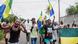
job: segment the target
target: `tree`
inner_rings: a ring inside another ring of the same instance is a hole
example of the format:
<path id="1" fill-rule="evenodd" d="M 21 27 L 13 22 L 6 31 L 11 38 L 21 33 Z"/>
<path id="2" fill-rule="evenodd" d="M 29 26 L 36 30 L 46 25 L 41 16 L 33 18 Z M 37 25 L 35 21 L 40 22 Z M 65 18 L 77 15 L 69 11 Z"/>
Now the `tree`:
<path id="1" fill-rule="evenodd" d="M 78 14 L 78 4 L 76 4 L 76 14 Z"/>
<path id="2" fill-rule="evenodd" d="M 71 6 L 68 8 L 66 10 L 67 15 L 74 15 L 78 14 L 78 4 L 75 5 L 77 6 Z"/>
<path id="3" fill-rule="evenodd" d="M 2 22 L 4 21 L 8 21 L 10 23 L 14 22 L 18 17 L 13 14 L 9 14 L 11 15 L 9 17 L 4 19 L 3 17 Z"/>
<path id="4" fill-rule="evenodd" d="M 67 8 L 66 13 L 67 11 L 67 15 L 75 15 L 77 10 L 76 11 L 76 7 L 72 6 L 69 7 L 71 8 Z"/>

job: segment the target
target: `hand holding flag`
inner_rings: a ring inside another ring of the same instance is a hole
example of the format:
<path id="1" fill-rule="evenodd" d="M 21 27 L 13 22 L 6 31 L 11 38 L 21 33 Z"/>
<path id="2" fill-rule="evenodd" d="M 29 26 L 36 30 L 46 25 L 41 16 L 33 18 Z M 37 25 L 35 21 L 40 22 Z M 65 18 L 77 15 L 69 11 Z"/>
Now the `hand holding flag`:
<path id="1" fill-rule="evenodd" d="M 38 23 L 38 28 L 40 31 L 42 24 L 42 12 L 41 10 L 41 15 L 39 16 Z"/>
<path id="2" fill-rule="evenodd" d="M 49 4 L 49 5 L 46 12 L 47 13 L 50 15 L 50 18 L 53 14 L 54 16 L 54 12 L 51 2 L 50 4 L 50 0 L 48 0 Z"/>

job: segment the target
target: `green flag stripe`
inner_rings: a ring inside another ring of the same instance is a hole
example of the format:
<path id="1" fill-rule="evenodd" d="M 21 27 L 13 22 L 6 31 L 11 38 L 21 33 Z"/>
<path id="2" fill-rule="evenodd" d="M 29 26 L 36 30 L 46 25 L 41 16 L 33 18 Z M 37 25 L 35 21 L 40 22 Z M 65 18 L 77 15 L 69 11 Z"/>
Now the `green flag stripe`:
<path id="1" fill-rule="evenodd" d="M 65 28 L 61 29 L 57 32 L 59 32 L 59 36 L 62 37 L 78 37 L 78 28 Z"/>
<path id="2" fill-rule="evenodd" d="M 13 0 L 5 0 L 4 3 L 6 6 L 5 10 L 3 14 L 3 18 L 8 18 L 10 14 L 9 13 L 11 9 L 12 3 Z"/>
<path id="3" fill-rule="evenodd" d="M 10 0 L 9 5 L 10 9 L 12 5 L 12 1 L 14 0 Z"/>

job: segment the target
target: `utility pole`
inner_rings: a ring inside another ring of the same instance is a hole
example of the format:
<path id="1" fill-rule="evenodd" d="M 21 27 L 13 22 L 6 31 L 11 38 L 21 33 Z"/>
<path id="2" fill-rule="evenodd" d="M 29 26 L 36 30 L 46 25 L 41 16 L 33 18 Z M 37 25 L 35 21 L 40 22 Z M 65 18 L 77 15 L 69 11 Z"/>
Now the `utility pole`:
<path id="1" fill-rule="evenodd" d="M 59 21 L 59 25 L 60 23 L 60 0 L 58 0 L 58 11 Z"/>
<path id="2" fill-rule="evenodd" d="M 58 10 L 59 22 L 58 20 L 59 23 L 59 27 L 60 25 L 60 0 L 58 0 Z M 57 29 L 58 39 L 58 44 L 61 44 L 60 37 L 60 35 Z"/>

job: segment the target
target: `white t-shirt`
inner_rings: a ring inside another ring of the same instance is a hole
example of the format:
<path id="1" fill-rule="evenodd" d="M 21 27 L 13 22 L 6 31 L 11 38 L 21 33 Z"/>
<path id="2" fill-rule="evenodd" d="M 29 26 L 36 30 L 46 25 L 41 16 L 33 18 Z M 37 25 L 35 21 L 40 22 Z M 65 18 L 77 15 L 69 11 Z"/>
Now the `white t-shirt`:
<path id="1" fill-rule="evenodd" d="M 52 27 L 48 27 L 48 28 L 47 32 L 50 33 L 52 33 Z"/>
<path id="2" fill-rule="evenodd" d="M 31 38 L 37 38 L 38 36 L 37 28 L 37 24 L 34 24 L 33 27 L 31 34 Z"/>
<path id="3" fill-rule="evenodd" d="M 31 31 L 30 32 L 31 27 L 31 23 L 26 23 L 28 22 L 25 23 L 27 32 L 30 33 Z"/>
<path id="4" fill-rule="evenodd" d="M 60 25 L 61 28 L 64 28 L 64 25 Z"/>

